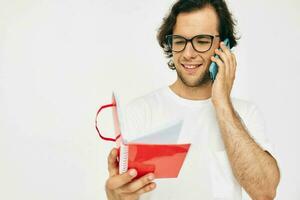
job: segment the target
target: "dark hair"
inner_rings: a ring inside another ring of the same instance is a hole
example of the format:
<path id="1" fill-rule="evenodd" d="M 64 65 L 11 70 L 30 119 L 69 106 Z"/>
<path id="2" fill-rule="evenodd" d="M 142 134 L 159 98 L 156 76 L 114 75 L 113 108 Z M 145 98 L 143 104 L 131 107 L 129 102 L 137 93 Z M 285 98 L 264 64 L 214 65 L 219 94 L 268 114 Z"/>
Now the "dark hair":
<path id="1" fill-rule="evenodd" d="M 231 48 L 237 45 L 237 39 L 235 29 L 236 24 L 233 18 L 231 13 L 230 13 L 226 4 L 225 0 L 178 0 L 172 7 L 170 12 L 164 19 L 163 17 L 163 22 L 158 31 L 157 37 L 159 44 L 163 48 L 164 54 L 165 52 L 167 58 L 171 58 L 173 55 L 171 50 L 168 46 L 166 42 L 166 35 L 173 34 L 173 29 L 176 23 L 177 16 L 181 13 L 185 13 L 195 11 L 203 8 L 206 6 L 212 6 L 215 10 L 217 14 L 219 21 L 219 25 L 218 30 L 220 35 L 220 39 L 223 41 L 225 38 L 229 38 Z M 171 59 L 168 63 L 169 68 L 174 70 L 175 68 L 174 64 Z"/>

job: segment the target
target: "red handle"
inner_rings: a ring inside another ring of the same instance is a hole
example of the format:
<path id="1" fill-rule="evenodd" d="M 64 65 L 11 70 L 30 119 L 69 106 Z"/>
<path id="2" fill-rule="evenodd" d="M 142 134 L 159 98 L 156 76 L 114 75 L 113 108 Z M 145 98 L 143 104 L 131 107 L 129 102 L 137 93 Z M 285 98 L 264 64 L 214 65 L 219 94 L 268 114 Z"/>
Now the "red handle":
<path id="1" fill-rule="evenodd" d="M 114 103 L 110 104 L 109 104 L 101 106 L 99 110 L 97 111 L 95 119 L 95 127 L 97 131 L 99 136 L 100 136 L 100 138 L 104 140 L 116 142 L 115 141 L 120 137 L 120 133 L 115 139 L 113 138 L 104 137 L 103 134 L 102 136 L 97 125 L 97 120 L 98 116 L 102 109 L 108 108 L 109 107 L 113 107 L 117 105 Z"/>

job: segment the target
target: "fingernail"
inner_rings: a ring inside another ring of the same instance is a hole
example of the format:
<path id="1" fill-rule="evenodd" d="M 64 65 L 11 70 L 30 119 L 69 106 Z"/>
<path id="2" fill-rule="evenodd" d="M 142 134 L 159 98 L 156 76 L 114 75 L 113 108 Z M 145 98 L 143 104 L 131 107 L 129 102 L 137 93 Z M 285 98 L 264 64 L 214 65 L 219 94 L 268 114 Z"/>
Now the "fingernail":
<path id="1" fill-rule="evenodd" d="M 133 177 L 137 175 L 137 174 L 136 170 L 132 169 L 129 171 L 129 175 Z"/>
<path id="2" fill-rule="evenodd" d="M 152 174 L 151 173 L 148 177 L 148 181 L 149 179 L 150 181 L 154 179 L 154 175 Z"/>
<path id="3" fill-rule="evenodd" d="M 151 190 L 152 189 L 154 189 L 156 185 L 153 183 L 150 185 Z"/>
<path id="4" fill-rule="evenodd" d="M 117 155 L 117 150 L 115 148 L 112 152 L 112 155 L 115 156 Z"/>

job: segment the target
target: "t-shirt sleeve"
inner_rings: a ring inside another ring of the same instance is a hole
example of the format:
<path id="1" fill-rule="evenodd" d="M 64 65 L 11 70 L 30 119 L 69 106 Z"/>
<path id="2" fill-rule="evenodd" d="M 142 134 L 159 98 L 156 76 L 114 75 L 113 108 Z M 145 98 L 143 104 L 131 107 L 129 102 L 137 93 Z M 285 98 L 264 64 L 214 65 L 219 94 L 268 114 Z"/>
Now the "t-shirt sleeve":
<path id="1" fill-rule="evenodd" d="M 250 135 L 261 148 L 269 153 L 274 157 L 275 157 L 274 147 L 271 142 L 267 135 L 267 133 L 264 119 L 262 113 L 256 105 L 252 104 L 249 109 L 245 118 L 244 122 L 247 129 Z"/>

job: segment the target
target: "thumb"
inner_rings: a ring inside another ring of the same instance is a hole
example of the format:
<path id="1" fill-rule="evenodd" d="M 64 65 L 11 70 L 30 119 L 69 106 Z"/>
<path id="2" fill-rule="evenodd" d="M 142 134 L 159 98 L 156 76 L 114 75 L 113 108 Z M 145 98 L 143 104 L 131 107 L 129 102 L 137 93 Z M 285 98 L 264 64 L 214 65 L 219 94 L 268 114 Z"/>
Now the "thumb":
<path id="1" fill-rule="evenodd" d="M 111 177 L 117 175 L 119 170 L 118 169 L 119 164 L 117 159 L 118 155 L 118 149 L 114 148 L 113 148 L 110 153 L 108 157 L 108 166 L 109 176 Z"/>

